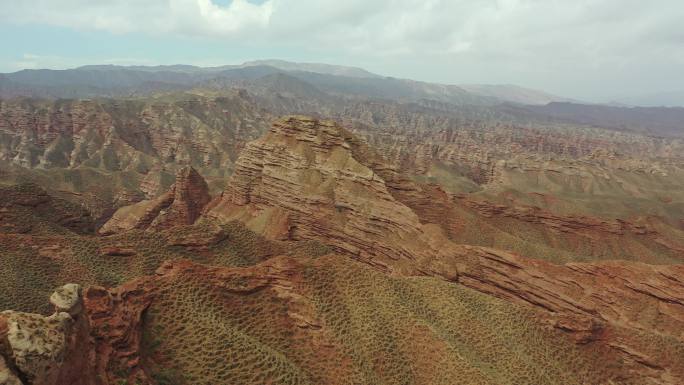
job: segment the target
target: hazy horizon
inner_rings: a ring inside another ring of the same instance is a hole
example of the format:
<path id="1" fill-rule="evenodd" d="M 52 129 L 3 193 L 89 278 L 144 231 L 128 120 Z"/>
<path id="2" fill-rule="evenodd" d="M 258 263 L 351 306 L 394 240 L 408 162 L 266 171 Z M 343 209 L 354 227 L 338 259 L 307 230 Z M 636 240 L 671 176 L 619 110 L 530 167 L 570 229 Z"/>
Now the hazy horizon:
<path id="1" fill-rule="evenodd" d="M 684 79 L 679 74 L 684 58 L 684 37 L 678 24 L 684 13 L 684 4 L 669 0 L 655 4 L 630 0 L 574 1 L 502 0 L 477 2 L 455 1 L 349 1 L 344 3 L 279 0 L 254 1 L 240 0 L 152 0 L 145 3 L 123 0 L 96 3 L 83 0 L 52 1 L 38 0 L 0 5 L 1 30 L 4 50 L 0 55 L 0 72 L 6 73 L 26 69 L 63 69 L 95 64 L 144 65 L 188 64 L 202 66 L 216 66 L 265 59 L 321 63 L 359 67 L 381 75 L 447 84 L 513 84 L 575 99 L 597 102 L 638 98 L 644 95 L 684 95 Z"/>

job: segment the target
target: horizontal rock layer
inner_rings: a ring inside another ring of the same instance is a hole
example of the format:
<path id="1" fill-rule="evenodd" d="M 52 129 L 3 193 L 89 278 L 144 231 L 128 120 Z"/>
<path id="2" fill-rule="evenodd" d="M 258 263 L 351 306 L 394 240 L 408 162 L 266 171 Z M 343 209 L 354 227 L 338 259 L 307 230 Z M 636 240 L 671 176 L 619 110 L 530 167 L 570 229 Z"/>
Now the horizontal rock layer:
<path id="1" fill-rule="evenodd" d="M 430 245 L 417 217 L 409 208 L 396 200 L 392 194 L 394 187 L 382 175 L 392 175 L 392 171 L 376 161 L 374 153 L 335 123 L 297 116 L 284 118 L 274 123 L 271 131 L 261 139 L 249 143 L 236 163 L 236 169 L 218 203 L 207 213 L 209 217 L 222 219 L 243 218 L 253 229 L 276 238 L 297 240 L 314 239 L 326 243 L 347 254 L 390 269 L 390 261 L 408 261 L 418 258 L 435 258 L 440 252 Z M 396 269 L 402 263 L 394 263 Z"/>
<path id="2" fill-rule="evenodd" d="M 675 384 L 684 380 L 684 361 L 670 350 L 659 347 L 659 339 L 672 339 L 676 344 L 663 343 L 671 349 L 680 349 L 684 340 L 684 266 L 657 266 L 619 261 L 599 263 L 574 263 L 560 265 L 534 260 L 498 250 L 465 246 L 461 252 L 458 263 L 458 283 L 497 297 L 532 306 L 542 311 L 545 317 L 554 327 L 569 332 L 581 344 L 595 342 L 607 345 L 626 361 L 631 363 L 638 383 L 651 384 Z"/>

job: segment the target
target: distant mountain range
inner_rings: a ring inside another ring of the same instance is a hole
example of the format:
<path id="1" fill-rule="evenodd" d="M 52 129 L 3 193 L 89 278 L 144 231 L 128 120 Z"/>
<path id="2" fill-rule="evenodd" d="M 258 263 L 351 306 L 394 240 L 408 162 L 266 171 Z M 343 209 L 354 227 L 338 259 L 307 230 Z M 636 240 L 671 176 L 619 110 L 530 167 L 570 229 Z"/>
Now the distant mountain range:
<path id="1" fill-rule="evenodd" d="M 552 102 L 565 102 L 570 100 L 543 92 L 510 85 L 448 85 L 385 77 L 372 73 L 360 68 L 313 63 L 297 63 L 278 60 L 249 61 L 241 65 L 232 65 L 213 67 L 200 67 L 187 65 L 141 66 L 90 65 L 68 70 L 24 70 L 7 74 L 0 74 L 0 97 L 75 98 L 143 96 L 160 92 L 186 90 L 209 84 L 230 84 L 239 81 L 253 80 L 274 74 L 287 75 L 305 82 L 325 92 L 352 97 L 366 97 L 411 102 L 427 99 L 461 105 L 493 105 L 507 102 L 523 104 L 540 105 Z"/>
<path id="2" fill-rule="evenodd" d="M 684 90 L 677 90 L 679 91 L 674 91 L 655 93 L 640 95 L 618 99 L 615 102 L 619 104 L 635 106 L 650 107 L 684 107 Z"/>
<path id="3" fill-rule="evenodd" d="M 546 116 L 578 124 L 621 130 L 634 131 L 656 136 L 684 136 L 684 108 L 678 107 L 625 107 L 598 105 L 590 105 L 571 103 L 558 103 L 554 102 L 543 106 L 530 106 L 529 109 Z"/>
<path id="4" fill-rule="evenodd" d="M 581 101 L 511 84 L 469 84 L 449 85 L 401 79 L 379 75 L 358 67 L 315 63 L 303 63 L 272 59 L 248 61 L 242 64 L 207 67 L 188 65 L 129 66 L 109 65 L 88 65 L 66 70 L 30 69 L 0 75 L 0 98 L 25 97 L 48 98 L 77 98 L 147 96 L 160 92 L 181 91 L 201 86 L 205 83 L 226 84 L 225 80 L 250 80 L 274 74 L 286 74 L 333 93 L 359 97 L 368 97 L 402 101 L 434 100 L 462 105 L 488 105 L 506 103 L 529 105 L 544 105 L 557 102 L 583 104 L 591 104 Z M 608 103 L 598 103 L 602 105 L 624 107 L 684 107 L 684 90 L 674 91 L 617 98 Z"/>
<path id="5" fill-rule="evenodd" d="M 545 105 L 554 102 L 580 102 L 572 99 L 557 96 L 545 92 L 513 85 L 499 85 L 477 84 L 460 85 L 461 88 L 473 93 L 515 103 L 530 105 Z"/>
<path id="6" fill-rule="evenodd" d="M 492 114 L 505 114 L 516 120 L 532 119 L 537 122 L 559 122 L 600 127 L 667 137 L 684 135 L 684 108 L 646 107 L 629 107 L 639 100 L 627 100 L 610 104 L 590 104 L 515 85 L 486 85 L 480 84 L 450 85 L 380 76 L 360 68 L 316 63 L 297 63 L 278 60 L 259 60 L 237 65 L 202 67 L 186 65 L 138 66 L 90 65 L 67 70 L 26 70 L 0 75 L 0 99 L 24 98 L 51 99 L 133 98 L 148 97 L 167 93 L 188 92 L 202 94 L 208 92 L 220 94 L 230 90 L 243 89 L 272 105 L 287 103 L 282 111 L 291 111 L 294 104 L 307 104 L 306 111 L 322 111 L 323 106 L 338 109 L 350 102 L 362 102 L 377 101 L 403 104 L 453 115 L 471 114 L 476 109 L 483 120 Z M 673 93 L 649 98 L 653 105 L 675 105 L 679 96 L 684 106 L 684 95 Z"/>

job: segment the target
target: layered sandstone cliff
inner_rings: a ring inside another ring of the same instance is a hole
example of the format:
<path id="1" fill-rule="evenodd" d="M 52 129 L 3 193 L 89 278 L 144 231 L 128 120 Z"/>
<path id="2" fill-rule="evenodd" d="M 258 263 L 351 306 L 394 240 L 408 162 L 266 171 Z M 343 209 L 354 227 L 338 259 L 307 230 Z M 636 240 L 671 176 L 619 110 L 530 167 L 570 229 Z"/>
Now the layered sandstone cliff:
<path id="1" fill-rule="evenodd" d="M 569 233 L 588 234 L 596 232 L 617 235 L 654 235 L 656 231 L 646 225 L 618 219 L 607 220 L 596 217 L 582 216 L 561 216 L 541 209 L 537 207 L 523 206 L 508 206 L 480 200 L 466 199 L 459 199 L 458 203 L 475 210 L 481 215 L 488 218 L 497 217 L 504 217 L 517 219 L 525 222 L 542 225 L 553 231 Z"/>
<path id="2" fill-rule="evenodd" d="M 219 201 L 206 215 L 221 220 L 242 219 L 253 229 L 272 238 L 293 240 L 314 239 L 331 245 L 340 252 L 382 267 L 387 270 L 416 269 L 412 261 L 418 259 L 436 259 L 441 252 L 432 245 L 416 214 L 392 195 L 394 189 L 402 188 L 401 183 L 389 179 L 395 174 L 389 167 L 381 163 L 376 155 L 351 134 L 333 122 L 298 116 L 291 116 L 275 121 L 270 132 L 260 139 L 249 143 L 236 163 L 236 169 Z"/>

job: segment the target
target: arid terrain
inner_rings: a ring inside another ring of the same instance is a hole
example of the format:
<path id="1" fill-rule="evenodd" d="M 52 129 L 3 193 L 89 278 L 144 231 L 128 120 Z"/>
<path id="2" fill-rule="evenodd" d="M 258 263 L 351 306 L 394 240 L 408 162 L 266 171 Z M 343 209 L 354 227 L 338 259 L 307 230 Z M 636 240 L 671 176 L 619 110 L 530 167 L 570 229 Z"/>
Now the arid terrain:
<path id="1" fill-rule="evenodd" d="M 0 311 L 0 385 L 372 384 L 605 385 L 684 385 L 684 109 L 589 105 L 518 87 L 452 86 L 382 77 L 356 68 L 265 61 L 223 68 L 91 66 L 62 71 L 22 71 L 0 77 Z"/>

